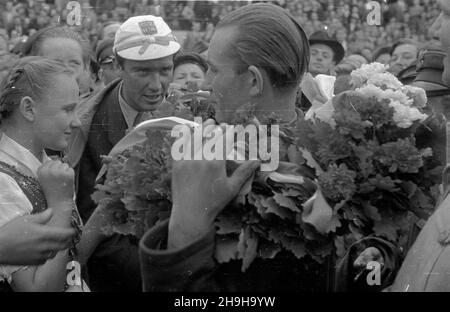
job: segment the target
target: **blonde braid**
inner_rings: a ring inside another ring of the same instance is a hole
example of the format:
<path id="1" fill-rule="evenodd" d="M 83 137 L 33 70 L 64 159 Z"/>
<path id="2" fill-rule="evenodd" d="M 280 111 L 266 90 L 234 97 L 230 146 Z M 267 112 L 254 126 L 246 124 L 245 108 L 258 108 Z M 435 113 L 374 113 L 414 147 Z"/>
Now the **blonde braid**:
<path id="1" fill-rule="evenodd" d="M 20 79 L 24 73 L 24 68 L 18 67 L 13 69 L 10 73 L 5 79 L 0 98 L 0 120 L 6 118 L 12 110 L 15 105 L 15 98 L 11 96 L 19 94 L 21 90 L 15 86 Z"/>

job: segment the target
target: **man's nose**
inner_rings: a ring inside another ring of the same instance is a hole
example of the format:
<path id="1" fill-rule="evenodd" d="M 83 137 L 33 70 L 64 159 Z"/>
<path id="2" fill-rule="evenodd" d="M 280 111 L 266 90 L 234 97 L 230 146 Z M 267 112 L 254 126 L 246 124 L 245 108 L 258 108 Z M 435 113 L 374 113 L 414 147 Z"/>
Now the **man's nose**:
<path id="1" fill-rule="evenodd" d="M 160 75 L 157 73 L 150 75 L 148 85 L 151 90 L 156 92 L 160 90 L 161 88 L 161 84 Z"/>
<path id="2" fill-rule="evenodd" d="M 75 118 L 72 120 L 71 125 L 70 123 L 71 128 L 79 128 L 81 125 L 81 121 L 78 115 L 79 114 L 75 114 Z"/>

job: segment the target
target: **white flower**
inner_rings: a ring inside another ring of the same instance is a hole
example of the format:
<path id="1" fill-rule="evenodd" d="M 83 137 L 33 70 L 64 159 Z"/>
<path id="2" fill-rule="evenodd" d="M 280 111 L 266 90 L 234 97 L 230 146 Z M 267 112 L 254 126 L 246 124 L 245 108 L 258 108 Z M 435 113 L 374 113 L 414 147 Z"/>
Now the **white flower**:
<path id="1" fill-rule="evenodd" d="M 428 115 L 421 113 L 417 108 L 413 107 L 406 106 L 402 104 L 397 101 L 392 101 L 388 104 L 394 109 L 393 119 L 397 126 L 401 128 L 408 128 L 412 125 L 414 121 L 424 121 L 428 116 Z"/>
<path id="2" fill-rule="evenodd" d="M 368 85 L 372 84 L 376 86 L 380 87 L 384 89 L 388 88 L 391 89 L 399 89 L 403 86 L 401 82 L 393 75 L 390 73 L 385 72 L 387 73 L 375 73 L 369 76 L 367 83 Z"/>
<path id="3" fill-rule="evenodd" d="M 427 102 L 427 98 L 425 90 L 421 88 L 407 85 L 406 85 L 402 87 L 402 92 L 406 94 L 409 97 L 413 99 L 413 106 L 416 107 L 421 108 L 425 107 Z"/>
<path id="4" fill-rule="evenodd" d="M 367 83 L 367 80 L 373 75 L 377 73 L 385 73 L 388 67 L 388 66 L 384 65 L 380 63 L 374 62 L 374 63 L 361 65 L 361 67 L 351 72 L 351 79 L 350 83 L 356 87 L 357 88 L 361 87 L 362 86 Z"/>
<path id="5" fill-rule="evenodd" d="M 411 106 L 414 101 L 404 93 L 400 91 L 389 89 L 384 90 L 376 86 L 372 85 L 366 85 L 362 87 L 355 90 L 360 93 L 367 97 L 374 97 L 380 100 L 384 100 L 384 99 L 396 101 L 402 104 L 407 106 Z"/>

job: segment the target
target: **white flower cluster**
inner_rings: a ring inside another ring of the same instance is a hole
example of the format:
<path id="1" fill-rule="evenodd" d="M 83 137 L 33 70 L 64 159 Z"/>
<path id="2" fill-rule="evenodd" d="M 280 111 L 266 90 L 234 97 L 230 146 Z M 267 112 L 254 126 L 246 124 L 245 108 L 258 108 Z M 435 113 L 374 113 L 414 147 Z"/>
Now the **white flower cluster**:
<path id="1" fill-rule="evenodd" d="M 388 66 L 384 65 L 380 63 L 374 62 L 375 63 L 368 64 L 364 64 L 359 68 L 351 72 L 351 79 L 350 83 L 356 88 L 362 87 L 363 85 L 367 84 L 367 81 L 375 74 L 387 73 L 386 72 Z"/>
<path id="2" fill-rule="evenodd" d="M 425 91 L 420 88 L 409 86 L 404 86 L 395 76 L 390 73 L 386 72 L 387 66 L 377 63 L 373 63 L 364 65 L 351 73 L 352 79 L 355 85 L 360 85 L 354 90 L 366 97 L 374 97 L 380 100 L 389 100 L 389 104 L 394 110 L 394 114 L 393 119 L 397 126 L 401 128 L 407 128 L 411 126 L 414 121 L 424 121 L 428 116 L 420 112 L 419 108 L 425 107 L 427 100 Z"/>

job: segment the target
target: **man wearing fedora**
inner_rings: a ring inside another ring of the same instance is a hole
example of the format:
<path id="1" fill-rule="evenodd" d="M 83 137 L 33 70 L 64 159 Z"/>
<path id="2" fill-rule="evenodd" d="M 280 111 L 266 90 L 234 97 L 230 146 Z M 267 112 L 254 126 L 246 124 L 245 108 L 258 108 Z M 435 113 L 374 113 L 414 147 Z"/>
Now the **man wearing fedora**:
<path id="1" fill-rule="evenodd" d="M 442 76 L 444 69 L 444 59 L 446 55 L 445 51 L 440 47 L 431 45 L 424 48 L 419 55 L 416 70 L 417 74 L 411 85 L 422 88 L 426 91 L 427 99 L 427 104 L 425 111 L 430 117 L 425 121 L 424 125 L 418 129 L 420 135 L 416 137 L 418 146 L 431 146 L 435 157 L 443 167 L 446 165 L 446 121 L 450 119 L 450 89 L 442 80 Z"/>
<path id="2" fill-rule="evenodd" d="M 121 25 L 116 34 L 113 46 L 114 60 L 117 64 L 121 78 L 112 81 L 101 91 L 87 102 L 80 105 L 79 114 L 82 125 L 78 131 L 73 133 L 65 159 L 72 167 L 77 168 L 77 205 L 84 222 L 89 218 L 96 206 L 91 197 L 94 190 L 95 180 L 102 166 L 101 155 L 107 155 L 117 142 L 125 136 L 127 130 L 132 128 L 141 121 L 151 117 L 151 112 L 156 110 L 163 102 L 172 78 L 174 54 L 180 50 L 180 46 L 169 27 L 161 17 L 149 15 L 131 17 Z M 90 288 L 95 291 L 140 291 L 141 287 L 137 242 L 125 236 L 114 235 L 107 240 L 100 242 L 88 265 Z"/>
<path id="3" fill-rule="evenodd" d="M 328 35 L 326 31 L 317 31 L 311 35 L 309 39 L 310 49 L 310 61 L 309 72 L 314 76 L 319 74 L 330 75 L 334 75 L 334 68 L 343 58 L 345 54 L 344 48 L 337 40 L 333 39 Z"/>

